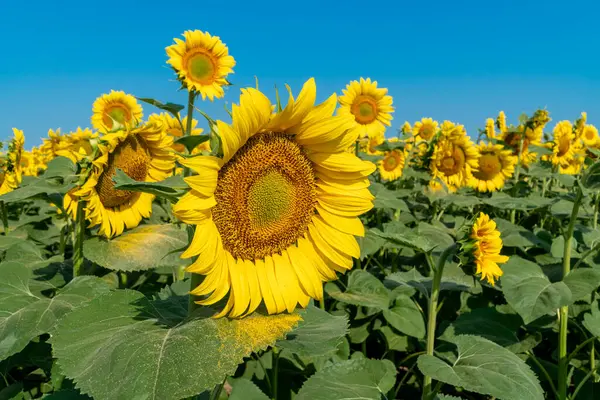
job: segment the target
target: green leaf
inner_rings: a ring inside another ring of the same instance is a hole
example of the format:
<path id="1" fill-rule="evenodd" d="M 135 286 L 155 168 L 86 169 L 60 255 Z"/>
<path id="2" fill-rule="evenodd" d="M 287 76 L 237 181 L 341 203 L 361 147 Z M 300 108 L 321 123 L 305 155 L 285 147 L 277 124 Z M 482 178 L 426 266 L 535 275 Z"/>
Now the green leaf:
<path id="1" fill-rule="evenodd" d="M 280 348 L 288 350 L 304 358 L 309 358 L 334 355 L 338 350 L 339 344 L 343 342 L 344 338 L 348 331 L 348 320 L 346 316 L 335 316 L 328 313 L 313 306 L 309 306 L 304 310 L 299 312 L 303 320 L 286 336 L 286 340 L 279 340 L 276 345 Z"/>
<path id="2" fill-rule="evenodd" d="M 265 394 L 251 381 L 247 379 L 240 378 L 236 379 L 229 378 L 228 381 L 232 387 L 232 391 L 227 400 L 269 400 L 269 397 Z"/>
<path id="3" fill-rule="evenodd" d="M 69 378 L 74 380 L 81 391 L 99 399 L 147 399 L 176 400 L 195 395 L 209 389 L 222 382 L 225 376 L 232 375 L 245 356 L 264 349 L 291 330 L 300 318 L 298 314 L 285 314 L 270 316 L 256 314 L 237 320 L 207 318 L 182 321 L 185 316 L 187 297 L 180 296 L 151 301 L 139 292 L 128 290 L 117 290 L 94 300 L 84 307 L 78 309 L 61 319 L 52 338 L 53 353 L 62 372 Z"/>
<path id="4" fill-rule="evenodd" d="M 399 199 L 396 192 L 388 189 L 383 185 L 379 183 L 373 183 L 369 188 L 372 193 L 375 197 L 374 204 L 374 208 L 379 209 L 389 209 L 405 211 L 409 211 L 407 204 L 403 200 Z"/>
<path id="5" fill-rule="evenodd" d="M 413 337 L 422 338 L 425 336 L 425 323 L 421 312 L 412 299 L 406 296 L 398 296 L 395 300 L 395 304 L 392 308 L 383 311 L 383 316 L 389 324 L 399 331 Z"/>
<path id="6" fill-rule="evenodd" d="M 77 165 L 68 158 L 62 156 L 58 156 L 51 160 L 48 164 L 46 169 L 41 176 L 43 179 L 58 178 L 65 180 L 65 178 L 75 178 L 77 175 Z"/>
<path id="7" fill-rule="evenodd" d="M 581 182 L 585 188 L 590 189 L 596 190 L 600 189 L 600 161 L 596 161 L 596 162 L 584 171 Z"/>
<path id="8" fill-rule="evenodd" d="M 78 390 L 74 389 L 63 389 L 43 397 L 43 400 L 93 400 L 89 396 L 81 394 Z"/>
<path id="9" fill-rule="evenodd" d="M 521 258 L 513 255 L 503 267 L 504 274 L 501 278 L 502 290 L 508 303 L 513 309 L 517 311 L 524 321 L 527 324 L 544 315 L 554 315 L 557 308 L 571 303 L 572 299 L 571 293 L 567 285 L 563 282 L 559 282 L 551 283 L 538 265 L 530 261 Z"/>
<path id="10" fill-rule="evenodd" d="M 388 287 L 409 286 L 418 290 L 427 297 L 431 291 L 432 283 L 432 278 L 423 276 L 414 268 L 408 271 L 392 273 L 385 278 L 385 282 Z M 444 269 L 442 279 L 440 286 L 440 291 L 470 291 L 474 289 L 473 278 L 466 275 L 462 271 L 455 263 L 448 263 Z"/>
<path id="11" fill-rule="evenodd" d="M 195 149 L 198 145 L 210 140 L 210 135 L 193 135 L 189 136 L 183 136 L 174 141 L 175 144 L 183 144 L 190 154 L 194 148 Z"/>
<path id="12" fill-rule="evenodd" d="M 436 357 L 429 355 L 421 355 L 418 359 L 418 366 L 422 373 L 430 376 L 435 380 L 459 387 L 469 391 L 493 396 L 501 400 L 544 400 L 544 393 L 536 376 L 525 362 L 508 350 L 486 339 L 471 335 L 460 335 L 453 338 L 453 343 L 457 345 L 458 353 L 456 361 L 451 365 Z"/>
<path id="13" fill-rule="evenodd" d="M 386 341 L 388 350 L 400 351 L 403 352 L 407 351 L 408 345 L 408 337 L 400 334 L 388 326 L 383 326 L 378 329 L 384 337 Z"/>
<path id="14" fill-rule="evenodd" d="M 591 313 L 584 314 L 583 323 L 584 327 L 591 333 L 596 337 L 600 337 L 600 309 L 598 301 L 595 301 L 591 307 Z"/>
<path id="15" fill-rule="evenodd" d="M 392 389 L 395 383 L 396 370 L 394 364 L 387 360 L 378 360 L 362 358 L 349 360 L 330 365 L 317 372 L 304 383 L 294 400 L 332 400 L 370 399 L 379 400 L 385 394 Z"/>
<path id="16" fill-rule="evenodd" d="M 168 199 L 170 202 L 175 203 L 179 197 L 185 193 L 189 187 L 180 175 L 175 175 L 159 182 L 140 182 L 131 178 L 120 169 L 117 169 L 113 178 L 114 184 L 114 189 L 148 193 L 152 194 L 156 196 Z"/>
<path id="17" fill-rule="evenodd" d="M 345 292 L 341 292 L 336 285 L 331 286 L 327 286 L 328 290 L 328 294 L 338 301 L 345 303 L 359 306 L 374 307 L 382 310 L 388 308 L 390 300 L 390 291 L 385 287 L 381 281 L 366 271 L 362 270 L 353 270 L 349 276 L 347 288 Z"/>
<path id="18" fill-rule="evenodd" d="M 33 273 L 31 269 L 17 262 L 5 262 L 0 265 L 0 361 L 20 351 L 34 338 L 51 330 L 59 318 L 97 296 L 109 291 L 109 287 L 98 278 L 90 276 L 76 278 L 63 288 L 52 298 L 45 297 L 41 294 L 32 292 L 30 288 L 30 283 Z"/>
<path id="19" fill-rule="evenodd" d="M 386 242 L 385 239 L 382 238 L 373 233 L 371 230 L 367 230 L 365 236 L 357 238 L 361 251 L 360 259 L 362 260 L 380 250 L 381 246 L 382 248 Z"/>
<path id="20" fill-rule="evenodd" d="M 183 261 L 179 257 L 180 253 L 174 252 L 187 246 L 187 235 L 185 231 L 178 229 L 176 225 L 164 224 L 166 225 L 141 225 L 113 239 L 108 240 L 104 237 L 96 236 L 84 241 L 84 256 L 91 261 L 111 270 L 128 271 L 146 270 L 166 266 L 174 266 L 181 265 Z"/>
<path id="21" fill-rule="evenodd" d="M 586 268 L 580 267 L 570 272 L 563 280 L 563 281 L 571 291 L 572 295 L 571 301 L 574 302 L 583 299 L 598 288 L 600 285 L 600 270 L 593 268 Z"/>
<path id="22" fill-rule="evenodd" d="M 495 192 L 490 198 L 483 199 L 482 201 L 487 204 L 499 209 L 509 210 L 513 210 L 513 209 L 525 211 L 532 210 L 550 205 L 553 201 L 551 199 L 543 198 L 539 196 L 533 196 L 526 198 L 514 198 L 504 193 L 499 192 Z"/>
<path id="23" fill-rule="evenodd" d="M 403 233 L 393 233 L 383 232 L 375 228 L 370 230 L 374 234 L 392 243 L 403 247 L 407 247 L 420 252 L 425 253 L 433 249 L 436 245 L 426 238 L 408 229 Z"/>
<path id="24" fill-rule="evenodd" d="M 154 106 L 160 109 L 168 112 L 176 118 L 179 118 L 179 112 L 186 108 L 182 105 L 168 102 L 169 103 L 163 103 L 157 100 L 150 98 L 143 98 L 135 97 L 139 100 L 146 103 Z"/>

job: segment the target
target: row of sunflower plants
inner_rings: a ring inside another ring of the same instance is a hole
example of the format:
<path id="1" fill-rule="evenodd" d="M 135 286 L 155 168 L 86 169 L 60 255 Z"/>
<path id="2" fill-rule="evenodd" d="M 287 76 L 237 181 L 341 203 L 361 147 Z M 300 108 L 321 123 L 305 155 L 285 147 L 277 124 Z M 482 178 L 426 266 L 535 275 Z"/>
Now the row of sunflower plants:
<path id="1" fill-rule="evenodd" d="M 39 147 L 24 151 L 24 133 L 16 128 L 0 160 L 0 208 L 3 228 L 0 249 L 0 398 L 14 399 L 415 399 L 594 399 L 599 386 L 596 340 L 600 333 L 600 310 L 596 295 L 600 282 L 600 233 L 597 228 L 600 183 L 599 134 L 584 112 L 574 123 L 560 120 L 549 134 L 544 131 L 552 119 L 545 109 L 520 117 L 517 125 L 508 125 L 503 112 L 488 121 L 475 143 L 461 124 L 424 118 L 385 138 L 394 110 L 392 97 L 374 81 L 362 78 L 318 104 L 315 79 L 307 80 L 296 97 L 290 87 L 283 103 L 277 90 L 273 102 L 257 87 L 245 88 L 229 111 L 230 122 L 215 120 L 198 109 L 198 101 L 223 98 L 236 62 L 220 38 L 201 31 L 188 31 L 166 50 L 169 63 L 189 98 L 185 106 L 111 90 L 92 105 L 91 127 L 64 134 L 52 129 Z M 161 110 L 144 119 L 142 103 Z M 194 114 L 207 120 L 206 134 Z"/>

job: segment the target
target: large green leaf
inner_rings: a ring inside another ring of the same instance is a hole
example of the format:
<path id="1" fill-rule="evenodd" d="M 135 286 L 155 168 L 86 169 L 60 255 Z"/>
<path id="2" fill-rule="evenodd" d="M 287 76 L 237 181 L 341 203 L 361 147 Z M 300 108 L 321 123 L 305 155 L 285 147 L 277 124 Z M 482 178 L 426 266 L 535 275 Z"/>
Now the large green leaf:
<path id="1" fill-rule="evenodd" d="M 328 294 L 337 300 L 349 304 L 370 307 L 374 307 L 380 309 L 387 309 L 390 301 L 390 293 L 380 280 L 375 277 L 368 272 L 363 270 L 354 270 L 350 274 L 346 291 L 341 292 L 337 285 L 327 285 Z"/>
<path id="2" fill-rule="evenodd" d="M 41 334 L 49 332 L 55 325 L 59 318 L 97 296 L 109 291 L 109 287 L 99 278 L 89 276 L 76 278 L 59 291 L 54 297 L 50 298 L 44 296 L 31 290 L 30 285 L 32 281 L 33 271 L 24 265 L 16 262 L 5 262 L 0 265 L 0 361 L 20 351 L 34 338 Z"/>
<path id="3" fill-rule="evenodd" d="M 232 387 L 232 390 L 230 396 L 229 394 L 228 400 L 269 400 L 269 397 L 265 394 L 250 380 L 241 378 L 237 379 L 232 379 L 228 379 Z"/>
<path id="4" fill-rule="evenodd" d="M 515 309 L 527 324 L 542 316 L 555 314 L 557 308 L 571 303 L 572 299 L 571 292 L 568 287 L 564 282 L 559 282 L 551 283 L 540 267 L 536 264 L 532 262 L 513 255 L 510 259 L 503 267 L 504 274 L 501 278 L 502 290 L 509 305 Z"/>
<path id="5" fill-rule="evenodd" d="M 145 182 L 137 181 L 131 178 L 120 169 L 117 169 L 113 178 L 114 183 L 114 189 L 148 193 L 168 199 L 170 202 L 175 203 L 179 196 L 183 195 L 189 188 L 181 175 L 175 175 L 159 182 Z"/>
<path id="6" fill-rule="evenodd" d="M 407 247 L 424 253 L 430 251 L 437 245 L 426 238 L 407 228 L 404 233 L 397 233 L 383 232 L 375 228 L 370 230 L 374 234 L 388 241 L 393 244 L 403 247 Z"/>
<path id="7" fill-rule="evenodd" d="M 525 362 L 508 350 L 482 337 L 471 335 L 458 335 L 452 341 L 457 347 L 458 354 L 455 362 L 451 365 L 432 355 L 421 355 L 418 360 L 418 366 L 422 373 L 430 376 L 435 380 L 466 389 L 466 390 L 493 396 L 501 400 L 544 400 L 544 393 L 536 376 Z"/>
<path id="8" fill-rule="evenodd" d="M 432 278 L 423 276 L 414 268 L 408 271 L 398 272 L 388 275 L 385 279 L 385 283 L 388 287 L 409 286 L 418 290 L 427 297 L 431 291 L 432 283 Z M 440 291 L 471 291 L 474 287 L 473 278 L 465 275 L 456 264 L 448 263 L 444 269 L 442 279 L 440 286 Z"/>
<path id="9" fill-rule="evenodd" d="M 407 296 L 401 295 L 395 298 L 395 303 L 393 307 L 383 311 L 383 316 L 389 324 L 399 331 L 413 337 L 419 338 L 423 338 L 425 334 L 425 323 L 421 312 L 412 299 Z"/>
<path id="10" fill-rule="evenodd" d="M 600 285 L 600 270 L 593 268 L 577 268 L 569 273 L 563 280 L 570 290 L 572 294 L 572 302 L 580 300 L 584 298 L 597 289 Z"/>
<path id="11" fill-rule="evenodd" d="M 584 172 L 581 180 L 582 184 L 585 188 L 590 189 L 596 190 L 600 189 L 600 160 L 597 161 Z"/>
<path id="12" fill-rule="evenodd" d="M 367 230 L 364 237 L 358 237 L 357 240 L 359 244 L 361 250 L 361 254 L 360 256 L 361 260 L 377 252 L 385 245 L 386 241 L 382 238 L 375 234 L 371 230 Z"/>
<path id="13" fill-rule="evenodd" d="M 305 310 L 298 313 L 302 316 L 302 320 L 294 330 L 287 335 L 286 340 L 279 340 L 276 345 L 282 349 L 286 349 L 302 357 L 307 358 L 326 356 L 335 354 L 338 350 L 338 346 L 343 340 L 348 331 L 348 321 L 346 316 L 335 316 L 330 314 L 311 305 Z"/>
<path id="14" fill-rule="evenodd" d="M 380 400 L 388 391 L 392 389 L 395 383 L 396 370 L 394 364 L 387 360 L 378 360 L 362 358 L 349 360 L 327 366 L 310 377 L 304 384 L 295 399 L 300 400 L 349 400 L 366 399 Z"/>
<path id="15" fill-rule="evenodd" d="M 547 206 L 553 203 L 551 199 L 544 198 L 537 196 L 533 196 L 526 198 L 514 198 L 504 193 L 496 192 L 490 197 L 482 201 L 496 208 L 508 210 L 514 210 L 512 209 L 527 211 Z"/>
<path id="16" fill-rule="evenodd" d="M 176 296 L 151 301 L 139 292 L 128 290 L 118 290 L 94 300 L 87 305 L 69 314 L 60 321 L 51 340 L 57 363 L 64 374 L 75 381 L 80 390 L 98 400 L 107 399 L 147 399 L 176 400 L 193 395 L 212 388 L 227 376 L 232 375 L 245 356 L 268 347 L 292 329 L 300 319 L 299 314 L 286 314 L 271 316 L 253 315 L 239 320 L 203 318 L 185 321 L 185 307 L 181 307 L 188 299 L 184 296 Z"/>
<path id="17" fill-rule="evenodd" d="M 164 266 L 174 266 L 181 265 L 184 261 L 179 258 L 181 252 L 187 244 L 187 235 L 185 231 L 179 229 L 174 225 L 166 224 L 164 225 L 141 225 L 113 239 L 108 240 L 103 237 L 96 236 L 84 242 L 84 256 L 91 261 L 111 270 L 130 271 L 146 270 Z"/>
<path id="18" fill-rule="evenodd" d="M 600 338 L 600 309 L 599 304 L 597 301 L 592 304 L 591 309 L 591 313 L 584 314 L 583 324 L 587 330 L 595 336 Z"/>

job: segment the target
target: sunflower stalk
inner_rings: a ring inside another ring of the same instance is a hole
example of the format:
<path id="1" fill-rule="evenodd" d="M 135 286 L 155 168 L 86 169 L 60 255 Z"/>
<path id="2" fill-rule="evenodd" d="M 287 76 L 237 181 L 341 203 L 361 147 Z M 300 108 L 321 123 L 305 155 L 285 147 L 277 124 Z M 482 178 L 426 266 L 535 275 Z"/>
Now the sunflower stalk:
<path id="1" fill-rule="evenodd" d="M 595 201 L 594 202 L 594 212 L 592 222 L 592 227 L 593 229 L 597 229 L 598 216 L 599 212 L 600 204 L 600 192 L 596 192 L 595 196 L 594 197 Z"/>
<path id="2" fill-rule="evenodd" d="M 73 258 L 73 276 L 76 277 L 81 275 L 82 270 L 84 261 L 83 250 L 83 244 L 85 233 L 85 222 L 84 201 L 78 200 L 75 222 L 76 227 L 75 228 L 74 249 Z"/>
<path id="3" fill-rule="evenodd" d="M 189 89 L 188 96 L 188 109 L 187 114 L 186 127 L 184 136 L 191 136 L 193 118 L 194 104 L 196 95 L 195 91 Z M 190 171 L 188 167 L 184 167 L 184 176 L 190 176 Z"/>
<path id="4" fill-rule="evenodd" d="M 515 176 L 513 190 L 513 197 L 516 195 L 518 186 L 517 186 L 520 178 L 520 174 L 522 158 L 522 154 L 524 145 L 524 137 L 525 133 L 520 138 L 519 146 L 518 159 L 515 171 Z M 510 222 L 514 224 L 516 216 L 516 209 L 512 209 L 510 216 Z M 524 128 L 524 133 L 526 130 L 526 128 Z"/>
<path id="5" fill-rule="evenodd" d="M 7 236 L 9 231 L 8 218 L 8 214 L 6 205 L 4 201 L 0 201 L 0 213 L 2 217 L 2 221 L 4 229 L 4 233 L 6 237 Z"/>
<path id="6" fill-rule="evenodd" d="M 427 339 L 426 354 L 432 356 L 434 355 L 436 323 L 438 308 L 438 302 L 442 277 L 446 261 L 455 251 L 457 247 L 456 242 L 444 250 L 439 259 L 437 264 L 434 269 L 432 256 L 430 252 L 426 253 L 426 258 L 430 268 L 433 269 L 433 277 L 431 293 L 429 300 L 427 330 Z M 429 398 L 432 391 L 432 378 L 425 374 L 423 385 L 422 399 L 424 400 Z"/>
<path id="7" fill-rule="evenodd" d="M 569 360 L 567 353 L 567 334 L 569 306 L 562 306 L 559 311 L 559 360 L 558 383 L 559 400 L 567 400 L 567 395 L 568 368 Z M 570 262 L 571 258 L 571 247 L 573 232 L 579 209 L 583 196 L 582 186 L 578 186 L 578 190 L 576 198 L 574 202 L 569 224 L 564 234 L 563 263 L 563 273 L 562 280 L 570 273 L 571 266 Z"/>

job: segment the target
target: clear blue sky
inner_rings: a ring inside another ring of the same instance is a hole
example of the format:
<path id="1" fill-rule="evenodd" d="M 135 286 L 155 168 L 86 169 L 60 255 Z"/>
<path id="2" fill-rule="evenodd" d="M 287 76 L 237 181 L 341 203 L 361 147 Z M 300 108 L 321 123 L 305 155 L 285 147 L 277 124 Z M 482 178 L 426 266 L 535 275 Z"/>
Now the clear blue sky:
<path id="1" fill-rule="evenodd" d="M 240 87 L 253 85 L 255 74 L 271 98 L 273 84 L 289 83 L 296 93 L 306 78 L 316 77 L 319 101 L 342 89 L 349 80 L 370 77 L 389 89 L 395 104 L 394 125 L 387 133 L 391 136 L 406 119 L 411 122 L 426 116 L 463 123 L 472 135 L 500 110 L 504 110 L 513 123 L 521 112 L 531 112 L 537 107 L 548 107 L 554 120 L 578 118 L 580 111 L 587 111 L 591 123 L 600 124 L 600 35 L 597 25 L 600 5 L 593 1 L 381 1 L 362 1 L 304 0 L 296 2 L 274 1 L 139 1 L 107 2 L 31 0 L 14 2 L 4 1 L 0 7 L 0 141 L 8 137 L 13 126 L 25 130 L 27 148 L 38 144 L 49 128 L 61 128 L 65 131 L 90 125 L 91 106 L 97 96 L 112 89 L 125 91 L 138 96 L 183 103 L 185 98 L 166 63 L 165 48 L 186 29 L 202 29 L 221 37 L 238 62 L 230 79 L 234 84 L 224 100 L 236 103 Z M 216 118 L 226 118 L 222 100 L 198 105 Z M 154 110 L 149 106 L 144 106 L 145 116 Z"/>

